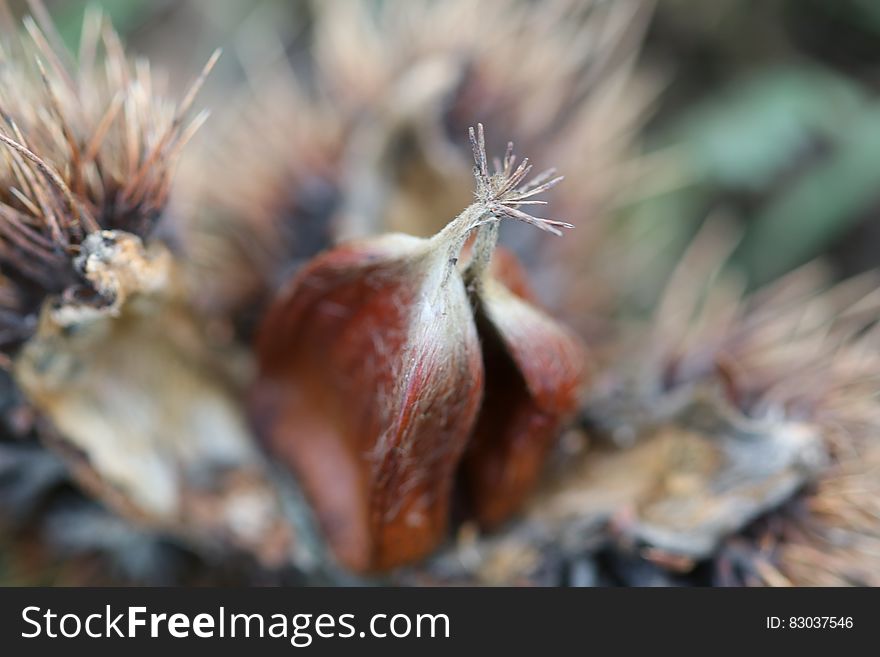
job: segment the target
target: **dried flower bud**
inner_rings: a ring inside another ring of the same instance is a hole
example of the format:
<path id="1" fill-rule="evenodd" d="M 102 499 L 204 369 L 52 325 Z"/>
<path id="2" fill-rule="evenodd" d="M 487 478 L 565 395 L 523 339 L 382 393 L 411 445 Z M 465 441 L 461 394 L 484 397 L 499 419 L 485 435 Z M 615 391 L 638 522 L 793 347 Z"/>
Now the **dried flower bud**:
<path id="1" fill-rule="evenodd" d="M 451 490 L 460 458 L 474 426 L 483 393 L 483 365 L 471 304 L 457 263 L 464 242 L 474 229 L 510 216 L 552 231 L 567 224 L 536 218 L 517 208 L 553 183 L 518 189 L 528 172 L 528 163 L 488 178 L 481 126 L 479 142 L 474 141 L 478 188 L 476 202 L 429 240 L 395 234 L 342 246 L 321 255 L 303 269 L 266 317 L 257 340 L 261 374 L 254 396 L 254 409 L 268 444 L 298 476 L 339 561 L 358 571 L 385 569 L 424 556 L 442 540 L 446 527 Z"/>

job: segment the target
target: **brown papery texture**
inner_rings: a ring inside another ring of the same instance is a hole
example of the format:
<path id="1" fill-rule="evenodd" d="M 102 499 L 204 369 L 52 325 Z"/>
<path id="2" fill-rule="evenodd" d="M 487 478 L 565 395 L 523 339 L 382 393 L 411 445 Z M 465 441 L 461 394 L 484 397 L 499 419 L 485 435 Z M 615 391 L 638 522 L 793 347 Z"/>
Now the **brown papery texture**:
<path id="1" fill-rule="evenodd" d="M 295 473 L 313 504 L 327 539 L 340 563 L 358 572 L 384 569 L 419 558 L 433 549 L 442 539 L 446 528 L 452 481 L 481 400 L 484 375 L 476 331 L 465 289 L 448 250 L 428 240 L 393 235 L 336 248 L 311 262 L 274 305 L 263 324 L 258 338 L 261 378 L 253 396 L 254 410 L 269 448 Z"/>

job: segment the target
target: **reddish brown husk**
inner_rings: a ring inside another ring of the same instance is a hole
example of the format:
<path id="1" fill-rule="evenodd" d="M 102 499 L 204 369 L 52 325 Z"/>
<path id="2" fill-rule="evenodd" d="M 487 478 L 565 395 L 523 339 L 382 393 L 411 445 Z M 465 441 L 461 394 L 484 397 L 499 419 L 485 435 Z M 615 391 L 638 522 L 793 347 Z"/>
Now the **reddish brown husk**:
<path id="1" fill-rule="evenodd" d="M 585 350 L 578 339 L 534 306 L 522 269 L 512 254 L 499 249 L 494 255 L 490 274 L 475 289 L 474 302 L 486 373 L 486 392 L 475 430 L 463 460 L 462 479 L 471 512 L 483 527 L 492 528 L 509 518 L 520 506 L 537 481 L 548 453 L 563 424 L 575 411 L 585 370 Z"/>
<path id="2" fill-rule="evenodd" d="M 579 346 L 555 323 L 486 274 L 502 218 L 520 220 L 557 235 L 571 224 L 530 214 L 521 208 L 546 203 L 536 197 L 562 180 L 549 169 L 531 178 L 527 157 L 518 164 L 511 143 L 490 172 L 482 124 L 469 131 L 475 165 L 475 202 L 429 240 L 393 234 L 337 248 L 311 261 L 269 311 L 258 335 L 259 374 L 252 411 L 269 446 L 297 477 L 311 501 L 329 543 L 341 564 L 359 572 L 388 569 L 428 554 L 444 537 L 454 477 L 469 437 L 478 440 L 468 469 L 474 495 L 493 512 L 480 513 L 492 519 L 513 509 L 533 483 L 560 420 L 573 409 L 581 367 Z M 473 435 L 483 393 L 484 370 L 474 311 L 481 320 L 498 397 L 484 411 L 483 427 Z M 465 242 L 476 229 L 473 254 L 464 274 L 456 267 Z M 494 510 L 497 497 L 509 498 L 500 512 Z M 478 300 L 472 308 L 464 280 Z"/>
<path id="3" fill-rule="evenodd" d="M 424 556 L 441 541 L 445 533 L 452 482 L 481 400 L 484 376 L 476 331 L 464 285 L 445 249 L 429 248 L 429 241 L 395 235 L 337 248 L 311 261 L 268 314 L 259 334 L 260 379 L 254 394 L 254 412 L 270 449 L 294 472 L 311 501 L 328 542 L 340 563 L 356 571 L 382 570 Z"/>

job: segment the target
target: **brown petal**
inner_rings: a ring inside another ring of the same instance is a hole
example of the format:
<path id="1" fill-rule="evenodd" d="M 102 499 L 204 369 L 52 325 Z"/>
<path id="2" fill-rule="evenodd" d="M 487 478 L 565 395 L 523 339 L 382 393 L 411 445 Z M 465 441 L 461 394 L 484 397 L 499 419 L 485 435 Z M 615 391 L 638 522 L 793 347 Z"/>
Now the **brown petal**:
<path id="1" fill-rule="evenodd" d="M 487 388 L 475 431 L 463 462 L 463 481 L 472 512 L 483 526 L 492 528 L 513 514 L 536 483 L 547 454 L 563 423 L 576 409 L 579 389 L 585 373 L 585 350 L 577 338 L 529 302 L 530 294 L 521 268 L 512 256 L 499 249 L 493 259 L 492 274 L 484 278 L 476 299 L 477 325 L 482 344 Z M 502 277 L 517 294 L 500 282 Z"/>
<path id="2" fill-rule="evenodd" d="M 476 331 L 464 285 L 444 251 L 430 250 L 424 240 L 394 235 L 337 248 L 313 260 L 298 276 L 289 290 L 272 308 L 259 334 L 260 379 L 254 394 L 254 411 L 270 448 L 293 470 L 312 502 L 331 547 L 342 564 L 359 571 L 383 569 L 421 557 L 436 546 L 445 533 L 452 480 L 479 407 L 484 379 Z"/>

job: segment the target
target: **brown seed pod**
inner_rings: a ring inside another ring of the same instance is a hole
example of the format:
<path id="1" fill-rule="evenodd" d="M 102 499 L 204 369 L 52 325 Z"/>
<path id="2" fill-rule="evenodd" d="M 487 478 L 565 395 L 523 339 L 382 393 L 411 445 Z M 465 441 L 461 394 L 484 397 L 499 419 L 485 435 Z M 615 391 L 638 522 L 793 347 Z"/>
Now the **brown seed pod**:
<path id="1" fill-rule="evenodd" d="M 426 555 L 445 535 L 451 491 L 460 456 L 471 433 L 483 393 L 483 366 L 470 302 L 457 263 L 466 238 L 476 228 L 509 216 L 554 232 L 567 224 L 533 217 L 518 208 L 556 181 L 527 188 L 519 187 L 528 173 L 527 165 L 488 177 L 481 126 L 479 148 L 476 141 L 477 201 L 430 240 L 394 234 L 338 247 L 319 257 L 303 269 L 272 308 L 259 332 L 260 379 L 254 391 L 254 414 L 271 449 L 296 473 L 314 506 L 331 546 L 342 564 L 359 571 L 386 569 Z"/>
<path id="2" fill-rule="evenodd" d="M 475 429 L 462 465 L 463 482 L 472 511 L 482 526 L 489 528 L 496 526 L 515 512 L 536 484 L 547 456 L 565 421 L 571 418 L 578 406 L 579 393 L 585 383 L 585 348 L 575 336 L 535 306 L 533 296 L 524 283 L 526 274 L 511 254 L 499 249 L 494 255 L 492 266 L 483 273 L 471 269 L 468 273 L 475 277 L 473 298 L 486 372 L 486 394 Z"/>
<path id="3" fill-rule="evenodd" d="M 585 374 L 585 350 L 577 338 L 536 307 L 524 272 L 512 254 L 502 251 L 493 254 L 498 235 L 497 220 L 480 227 L 473 249 L 473 255 L 464 274 L 470 290 L 482 347 L 487 379 L 485 399 L 463 465 L 463 481 L 472 510 L 479 522 L 486 527 L 496 526 L 518 509 L 537 481 L 547 454 L 562 425 L 577 410 L 579 393 Z M 510 143 L 503 161 L 495 161 L 495 174 L 490 174 L 484 155 L 484 137 L 481 129 L 478 134 L 470 133 L 478 166 L 476 172 L 482 189 L 517 187 L 530 170 L 527 159 L 518 166 Z M 534 178 L 517 192 L 516 197 L 521 204 L 545 202 L 533 200 L 535 196 L 558 182 L 561 178 L 552 178 L 555 170 L 548 170 Z"/>
<path id="4" fill-rule="evenodd" d="M 314 505 L 328 539 L 341 562 L 354 570 L 381 569 L 422 556 L 436 545 L 444 534 L 452 474 L 474 420 L 482 393 L 483 375 L 476 335 L 464 286 L 454 269 L 455 244 L 426 243 L 418 239 L 397 236 L 337 248 L 316 259 L 297 276 L 289 293 L 276 303 L 261 328 L 258 345 L 262 381 L 257 390 L 256 414 L 273 449 L 297 474 Z"/>

